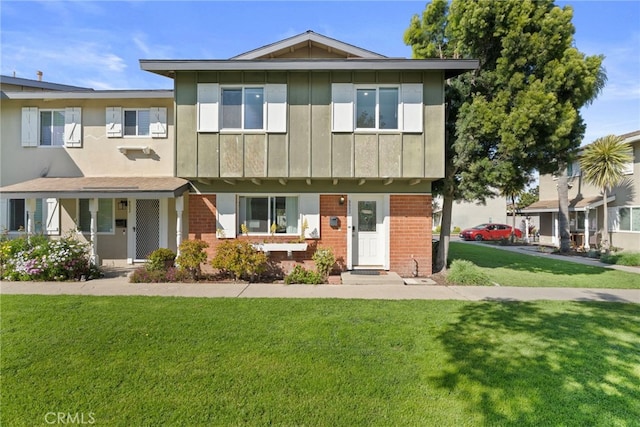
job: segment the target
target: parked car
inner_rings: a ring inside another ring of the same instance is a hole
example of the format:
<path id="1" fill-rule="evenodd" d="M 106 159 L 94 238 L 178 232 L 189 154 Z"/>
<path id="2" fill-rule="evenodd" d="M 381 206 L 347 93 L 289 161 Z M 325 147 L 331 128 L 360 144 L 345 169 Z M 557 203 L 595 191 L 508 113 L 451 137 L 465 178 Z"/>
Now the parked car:
<path id="1" fill-rule="evenodd" d="M 505 224 L 489 223 L 487 224 L 481 224 L 471 228 L 463 230 L 459 235 L 459 237 L 465 240 L 474 240 L 478 241 L 487 240 L 499 240 L 504 238 L 506 239 L 510 238 L 512 231 L 512 227 Z M 518 239 L 522 237 L 522 233 L 520 229 L 515 229 L 515 235 Z"/>

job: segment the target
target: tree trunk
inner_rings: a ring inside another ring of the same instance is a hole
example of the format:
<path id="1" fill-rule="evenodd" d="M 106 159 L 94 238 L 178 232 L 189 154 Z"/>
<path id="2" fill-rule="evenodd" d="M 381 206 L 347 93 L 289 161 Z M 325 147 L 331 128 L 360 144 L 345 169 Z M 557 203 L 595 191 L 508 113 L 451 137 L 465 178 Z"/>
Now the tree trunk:
<path id="1" fill-rule="evenodd" d="M 606 186 L 603 190 L 603 233 L 600 244 L 601 251 L 608 253 L 610 249 L 609 233 L 608 226 L 608 215 L 607 196 L 608 192 Z"/>
<path id="2" fill-rule="evenodd" d="M 559 172 L 557 183 L 557 187 L 559 203 L 559 210 L 558 215 L 560 239 L 560 252 L 565 253 L 570 252 L 571 246 L 570 228 L 569 219 L 568 180 L 566 172 L 566 167 L 562 165 Z"/>
<path id="3" fill-rule="evenodd" d="M 434 272 L 446 271 L 449 245 L 450 239 L 451 223 L 453 199 L 453 196 L 449 194 L 443 194 L 443 201 L 441 225 L 440 235 Z"/>

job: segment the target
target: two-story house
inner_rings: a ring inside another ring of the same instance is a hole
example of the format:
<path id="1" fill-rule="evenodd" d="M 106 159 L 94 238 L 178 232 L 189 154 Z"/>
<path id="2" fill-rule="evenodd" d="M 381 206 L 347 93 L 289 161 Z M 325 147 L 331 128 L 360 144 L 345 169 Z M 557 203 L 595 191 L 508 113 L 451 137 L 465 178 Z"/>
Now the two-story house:
<path id="1" fill-rule="evenodd" d="M 181 236 L 179 226 L 183 193 L 189 189 L 188 181 L 174 177 L 174 159 L 173 92 L 169 90 L 101 91 L 34 80 L 0 76 L 2 104 L 0 119 L 0 229 L 14 236 L 23 233 L 40 233 L 57 236 L 73 233 L 91 243 L 94 260 L 141 260 L 158 247 L 175 247 Z"/>
<path id="2" fill-rule="evenodd" d="M 640 130 L 619 136 L 632 148 L 633 160 L 626 169 L 624 182 L 609 191 L 607 202 L 609 241 L 612 246 L 627 250 L 640 251 Z M 603 238 L 604 207 L 602 190 L 584 181 L 577 161 L 567 167 L 569 190 L 569 221 L 571 236 L 575 246 L 589 248 L 598 245 Z M 533 213 L 540 215 L 540 244 L 559 246 L 558 204 L 557 179 L 554 175 L 541 175 L 540 180 L 540 200 L 523 210 L 523 214 Z"/>
<path id="3" fill-rule="evenodd" d="M 282 243 L 264 247 L 277 259 L 291 257 L 298 261 L 308 260 L 316 247 L 331 247 L 343 268 L 391 269 L 402 275 L 431 274 L 432 201 L 431 183 L 444 176 L 444 83 L 447 78 L 478 67 L 476 60 L 417 60 L 390 58 L 309 31 L 225 60 L 140 60 L 142 69 L 174 80 L 176 137 L 175 175 L 191 180 L 192 188 L 188 198 L 188 237 L 208 241 L 211 251 L 225 239 L 246 238 L 255 243 Z M 283 243 L 298 240 L 303 233 L 307 245 L 298 252 Z"/>
<path id="4" fill-rule="evenodd" d="M 0 225 L 14 234 L 22 230 L 59 235 L 73 230 L 91 242 L 95 260 L 144 260 L 155 247 L 176 249 L 182 238 L 197 238 L 209 243 L 210 256 L 225 239 L 246 239 L 257 244 L 276 261 L 305 262 L 317 247 L 331 247 L 342 269 L 374 268 L 392 270 L 406 276 L 431 274 L 432 201 L 431 183 L 444 175 L 444 80 L 479 66 L 476 60 L 417 60 L 390 58 L 310 31 L 225 60 L 141 60 L 141 69 L 173 79 L 174 91 L 102 91 L 2 77 Z"/>

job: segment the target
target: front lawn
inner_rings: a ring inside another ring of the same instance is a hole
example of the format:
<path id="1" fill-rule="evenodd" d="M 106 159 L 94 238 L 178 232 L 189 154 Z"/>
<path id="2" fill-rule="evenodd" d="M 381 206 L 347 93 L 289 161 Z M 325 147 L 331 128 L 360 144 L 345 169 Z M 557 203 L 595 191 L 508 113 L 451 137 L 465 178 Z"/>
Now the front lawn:
<path id="1" fill-rule="evenodd" d="M 472 244 L 457 242 L 450 242 L 449 255 L 449 263 L 455 259 L 469 260 L 482 269 L 489 277 L 491 281 L 502 286 L 537 287 L 568 287 L 640 289 L 640 274 L 629 273 L 597 266 L 586 265 L 568 261 L 558 260 L 544 256 L 534 256 L 493 248 L 486 244 Z"/>
<path id="2" fill-rule="evenodd" d="M 108 426 L 177 425 L 444 426 L 638 425 L 640 418 L 640 309 L 634 304 L 557 302 L 513 303 L 446 301 L 422 301 L 235 299 L 2 295 L 1 425 L 16 426 L 48 425 L 47 414 L 61 413 Z"/>

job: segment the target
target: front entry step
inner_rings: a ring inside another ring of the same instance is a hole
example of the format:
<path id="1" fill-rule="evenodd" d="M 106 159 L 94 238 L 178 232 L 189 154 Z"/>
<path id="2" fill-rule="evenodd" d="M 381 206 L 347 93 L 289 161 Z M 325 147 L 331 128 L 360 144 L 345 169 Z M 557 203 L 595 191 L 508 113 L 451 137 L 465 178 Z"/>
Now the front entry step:
<path id="1" fill-rule="evenodd" d="M 400 277 L 397 273 L 383 270 L 353 270 L 341 274 L 342 284 L 347 285 L 374 285 L 378 284 L 393 285 L 404 285 L 404 279 Z"/>

